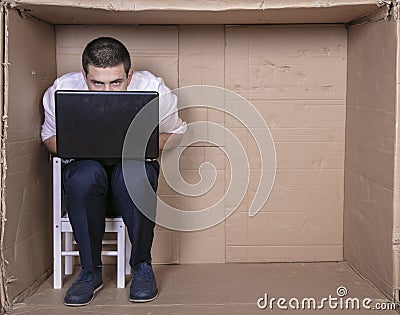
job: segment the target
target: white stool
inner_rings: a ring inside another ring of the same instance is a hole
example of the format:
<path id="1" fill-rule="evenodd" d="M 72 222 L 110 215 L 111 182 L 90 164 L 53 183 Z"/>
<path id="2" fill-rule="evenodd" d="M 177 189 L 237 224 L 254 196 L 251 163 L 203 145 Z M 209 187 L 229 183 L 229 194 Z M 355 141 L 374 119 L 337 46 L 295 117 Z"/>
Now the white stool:
<path id="1" fill-rule="evenodd" d="M 72 228 L 68 216 L 62 216 L 62 188 L 61 159 L 57 157 L 53 157 L 53 244 L 54 266 L 54 288 L 58 289 L 62 287 L 62 256 L 65 256 L 65 274 L 72 274 L 72 262 L 73 256 L 79 256 L 79 252 L 73 250 L 73 237 Z M 117 244 L 117 250 L 102 250 L 102 256 L 117 256 L 117 288 L 125 288 L 125 272 L 130 275 L 130 268 L 129 263 L 130 251 L 125 252 L 126 249 L 130 249 L 129 239 L 126 236 L 126 229 L 122 217 L 117 217 L 113 218 L 106 218 L 105 233 L 117 233 L 117 240 L 103 240 L 103 244 Z M 64 233 L 64 251 L 62 248 L 62 233 Z"/>

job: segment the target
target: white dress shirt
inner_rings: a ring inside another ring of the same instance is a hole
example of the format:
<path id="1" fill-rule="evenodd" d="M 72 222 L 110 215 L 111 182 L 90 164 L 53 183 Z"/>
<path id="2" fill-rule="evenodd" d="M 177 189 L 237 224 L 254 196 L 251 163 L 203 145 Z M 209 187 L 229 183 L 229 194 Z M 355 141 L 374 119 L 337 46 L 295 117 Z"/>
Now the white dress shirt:
<path id="1" fill-rule="evenodd" d="M 172 133 L 181 134 L 186 131 L 186 123 L 179 118 L 177 111 L 177 98 L 165 84 L 162 78 L 158 77 L 147 71 L 135 71 L 131 81 L 127 89 L 129 91 L 157 91 L 159 94 L 159 133 Z M 56 79 L 53 85 L 46 90 L 43 99 L 43 105 L 45 113 L 45 118 L 41 132 L 42 142 L 56 134 L 55 115 L 55 103 L 54 94 L 56 90 L 88 90 L 85 80 L 81 71 L 66 74 Z"/>

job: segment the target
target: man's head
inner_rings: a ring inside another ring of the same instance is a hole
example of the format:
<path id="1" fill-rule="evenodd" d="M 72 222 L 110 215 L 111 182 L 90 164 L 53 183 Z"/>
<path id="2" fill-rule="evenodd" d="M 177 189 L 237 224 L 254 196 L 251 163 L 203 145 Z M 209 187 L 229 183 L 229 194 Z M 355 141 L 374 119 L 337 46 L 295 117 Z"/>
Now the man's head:
<path id="1" fill-rule="evenodd" d="M 132 77 L 131 62 L 129 53 L 126 47 L 119 41 L 113 38 L 107 37 L 100 37 L 89 42 L 85 48 L 82 55 L 82 60 L 83 74 L 89 89 L 90 90 L 100 90 L 113 91 L 126 90 Z"/>

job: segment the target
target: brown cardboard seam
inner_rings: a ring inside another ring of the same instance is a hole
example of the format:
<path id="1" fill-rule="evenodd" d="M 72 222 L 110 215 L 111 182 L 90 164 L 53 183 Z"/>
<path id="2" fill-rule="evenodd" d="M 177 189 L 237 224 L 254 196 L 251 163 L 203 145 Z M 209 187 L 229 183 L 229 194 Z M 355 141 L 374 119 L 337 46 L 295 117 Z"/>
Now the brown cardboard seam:
<path id="1" fill-rule="evenodd" d="M 171 2 L 166 5 L 163 1 L 131 1 L 115 0 L 111 3 L 108 1 L 83 0 L 78 3 L 74 0 L 2 0 L 12 6 L 35 5 L 45 5 L 101 9 L 115 11 L 136 11 L 159 10 L 179 10 L 202 11 L 217 11 L 240 10 L 263 10 L 274 9 L 297 8 L 323 8 L 343 6 L 365 5 L 370 4 L 377 4 L 376 0 L 360 0 L 356 1 L 342 0 L 318 0 L 310 1 L 288 0 L 284 1 L 274 0 L 269 1 L 261 0 L 256 0 L 243 2 L 239 0 L 233 1 L 220 1 L 197 3 L 195 7 L 192 3 L 188 4 L 183 1 L 178 1 L 173 4 Z"/>
<path id="2" fill-rule="evenodd" d="M 4 6 L 9 5 L 12 7 L 15 6 L 15 1 L 13 0 L 1 0 L 0 3 L 0 5 Z"/>
<path id="3" fill-rule="evenodd" d="M 391 10 L 392 9 L 394 5 L 394 1 L 392 0 L 379 0 L 378 2 L 378 6 L 383 7 L 381 6 L 386 6 L 389 10 L 390 12 Z"/>
<path id="4" fill-rule="evenodd" d="M 398 194 L 395 190 L 393 198 L 393 238 L 392 243 L 393 249 L 393 300 L 396 302 L 400 302 L 399 290 L 400 288 L 400 279 L 399 275 L 400 269 L 400 229 L 399 218 L 400 210 L 398 207 L 399 192 Z M 395 174 L 394 179 L 394 187 L 399 187 L 399 176 L 395 176 L 397 175 L 399 170 L 398 159 L 395 157 L 399 155 L 397 151 L 398 146 L 396 145 L 399 140 L 399 128 L 398 124 L 400 99 L 399 98 L 400 89 L 399 86 L 399 79 L 400 45 L 399 40 L 397 41 L 396 72 L 396 92 L 395 115 L 396 122 L 395 139 L 394 170 Z M 397 19 L 397 38 L 399 38 L 400 32 L 400 23 Z M 397 3 L 397 13 L 399 7 Z"/>
<path id="5" fill-rule="evenodd" d="M 382 294 L 386 296 L 376 285 L 361 273 L 360 272 L 357 268 L 348 262 L 346 261 L 343 262 L 359 277 L 364 281 L 366 282 L 377 291 L 381 292 Z M 382 300 L 387 302 L 388 300 L 384 299 L 386 300 Z"/>
<path id="6" fill-rule="evenodd" d="M 379 6 L 386 6 L 388 11 L 387 16 L 386 18 L 389 19 L 392 17 L 396 20 L 398 20 L 400 17 L 400 1 L 398 0 L 381 0 L 377 2 Z"/>
<path id="7" fill-rule="evenodd" d="M 386 6 L 382 6 L 375 11 L 367 15 L 354 20 L 347 24 L 347 27 L 352 27 L 359 26 L 371 23 L 375 23 L 384 20 L 389 20 L 392 16 L 391 9 Z"/>
<path id="8" fill-rule="evenodd" d="M 44 281 L 53 274 L 53 268 L 51 267 L 38 278 L 36 279 L 34 283 L 27 288 L 14 298 L 13 299 L 9 308 L 8 311 L 12 311 L 10 309 L 18 303 L 20 303 L 33 294 Z"/>
<path id="9" fill-rule="evenodd" d="M 393 11 L 394 17 L 395 20 L 399 20 L 400 18 L 400 12 L 399 14 L 400 8 L 400 2 L 397 0 L 394 3 L 394 7 Z"/>
<path id="10" fill-rule="evenodd" d="M 2 125 L 1 148 L 1 203 L 0 214 L 1 218 L 0 227 L 0 294 L 1 312 L 8 313 L 11 309 L 7 289 L 7 284 L 9 280 L 6 275 L 5 266 L 7 262 L 4 257 L 4 252 L 3 250 L 6 216 L 5 187 L 7 165 L 6 160 L 6 147 L 5 143 L 7 138 L 7 124 L 8 102 L 8 49 L 7 9 L 4 5 L 1 5 L 2 24 L 3 32 L 2 36 L 3 44 L 2 60 L 3 70 L 3 78 L 4 82 L 2 94 L 3 94 L 2 113 Z"/>
<path id="11" fill-rule="evenodd" d="M 392 16 L 394 14 L 396 19 L 397 13 L 397 8 L 398 4 L 397 2 L 399 1 L 391 0 L 380 0 L 378 3 L 379 6 L 386 6 L 388 10 L 387 17 L 388 18 Z"/>

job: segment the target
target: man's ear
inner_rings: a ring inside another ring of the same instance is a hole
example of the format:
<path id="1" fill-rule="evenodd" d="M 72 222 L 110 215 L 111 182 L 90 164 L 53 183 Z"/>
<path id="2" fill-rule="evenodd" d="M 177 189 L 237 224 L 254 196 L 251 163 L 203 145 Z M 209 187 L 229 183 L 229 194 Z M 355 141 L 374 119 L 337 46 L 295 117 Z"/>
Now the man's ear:
<path id="1" fill-rule="evenodd" d="M 131 81 L 133 76 L 133 71 L 134 73 L 133 69 L 130 69 L 128 73 L 128 79 L 127 77 L 128 85 L 128 87 Z"/>
<path id="2" fill-rule="evenodd" d="M 86 73 L 84 69 L 81 70 L 85 81 L 87 84 L 87 77 Z"/>

